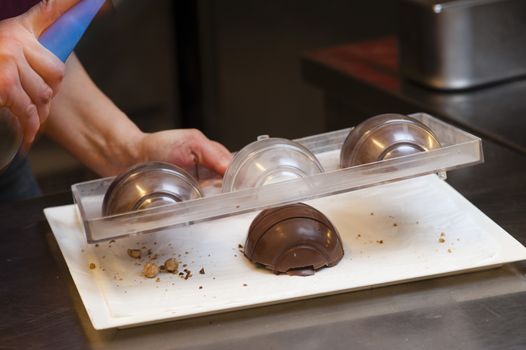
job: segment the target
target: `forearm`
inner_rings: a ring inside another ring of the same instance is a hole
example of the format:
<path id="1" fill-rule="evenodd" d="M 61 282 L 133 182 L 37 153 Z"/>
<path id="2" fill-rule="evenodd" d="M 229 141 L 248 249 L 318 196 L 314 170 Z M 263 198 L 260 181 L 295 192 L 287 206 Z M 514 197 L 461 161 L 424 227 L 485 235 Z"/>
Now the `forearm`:
<path id="1" fill-rule="evenodd" d="M 51 105 L 51 113 L 45 129 L 47 134 L 90 168 L 102 176 L 114 175 L 125 169 L 131 165 L 142 160 L 137 145 L 143 134 L 137 127 L 103 92 L 99 90 L 90 78 L 76 57 L 72 55 L 68 61 L 64 80 L 58 94 L 54 99 Z"/>

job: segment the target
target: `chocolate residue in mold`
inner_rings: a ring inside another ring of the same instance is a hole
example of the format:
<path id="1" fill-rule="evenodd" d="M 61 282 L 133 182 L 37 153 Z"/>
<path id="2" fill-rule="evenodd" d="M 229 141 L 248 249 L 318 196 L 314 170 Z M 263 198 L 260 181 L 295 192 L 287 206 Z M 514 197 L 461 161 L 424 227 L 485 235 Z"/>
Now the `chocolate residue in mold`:
<path id="1" fill-rule="evenodd" d="M 275 208 L 264 210 L 254 219 L 250 227 L 244 247 L 244 255 L 255 264 L 260 264 L 277 274 L 282 273 L 304 276 L 312 275 L 317 270 L 323 267 L 336 265 L 342 258 L 344 254 L 342 243 L 338 232 L 325 215 L 314 208 L 302 203 L 298 203 Z"/>

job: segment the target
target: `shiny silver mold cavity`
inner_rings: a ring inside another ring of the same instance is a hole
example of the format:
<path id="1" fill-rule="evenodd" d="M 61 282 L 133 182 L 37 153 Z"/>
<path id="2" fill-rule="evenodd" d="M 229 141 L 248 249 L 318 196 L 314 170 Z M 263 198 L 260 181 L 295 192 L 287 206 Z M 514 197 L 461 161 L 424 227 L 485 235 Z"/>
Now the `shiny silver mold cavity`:
<path id="1" fill-rule="evenodd" d="M 384 114 L 371 117 L 352 129 L 343 144 L 340 155 L 340 167 L 344 168 L 377 161 L 399 157 L 440 148 L 441 146 L 439 141 L 431 129 L 419 121 L 411 117 L 399 114 Z"/>
<path id="2" fill-rule="evenodd" d="M 104 216 L 108 216 L 133 211 L 161 206 L 198 198 L 202 197 L 202 193 L 196 180 L 184 170 L 171 164 L 160 162 L 145 162 L 137 165 L 129 169 L 115 178 L 106 192 L 103 201 L 102 212 Z"/>

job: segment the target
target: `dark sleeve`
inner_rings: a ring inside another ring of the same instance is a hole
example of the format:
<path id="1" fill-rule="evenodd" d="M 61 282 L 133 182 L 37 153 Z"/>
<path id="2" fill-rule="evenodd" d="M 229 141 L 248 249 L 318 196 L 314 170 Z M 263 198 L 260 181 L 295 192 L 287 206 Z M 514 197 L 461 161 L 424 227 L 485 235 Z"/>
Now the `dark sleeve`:
<path id="1" fill-rule="evenodd" d="M 41 1 L 38 0 L 0 0 L 0 20 L 17 16 L 25 12 L 35 5 Z"/>

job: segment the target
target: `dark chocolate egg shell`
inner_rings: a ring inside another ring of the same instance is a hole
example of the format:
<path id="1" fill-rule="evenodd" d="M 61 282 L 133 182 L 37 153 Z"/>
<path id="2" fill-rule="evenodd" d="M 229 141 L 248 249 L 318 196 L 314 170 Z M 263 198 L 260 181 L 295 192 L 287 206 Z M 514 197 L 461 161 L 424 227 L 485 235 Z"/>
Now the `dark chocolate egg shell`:
<path id="1" fill-rule="evenodd" d="M 334 266 L 340 261 L 344 254 L 341 238 L 337 230 L 324 214 L 314 208 L 302 203 L 298 203 L 275 208 L 264 210 L 254 219 L 249 229 L 244 249 L 245 256 L 254 263 L 262 265 L 276 273 L 286 273 L 300 275 L 310 275 L 320 268 Z"/>

